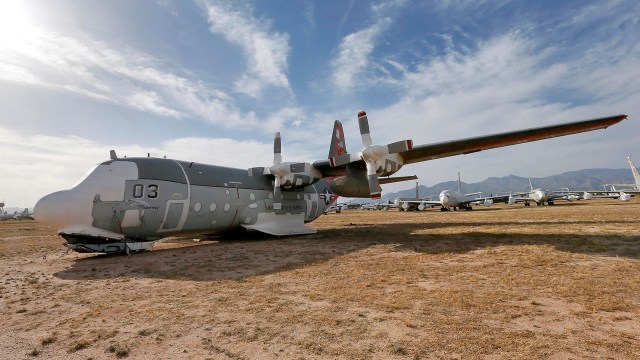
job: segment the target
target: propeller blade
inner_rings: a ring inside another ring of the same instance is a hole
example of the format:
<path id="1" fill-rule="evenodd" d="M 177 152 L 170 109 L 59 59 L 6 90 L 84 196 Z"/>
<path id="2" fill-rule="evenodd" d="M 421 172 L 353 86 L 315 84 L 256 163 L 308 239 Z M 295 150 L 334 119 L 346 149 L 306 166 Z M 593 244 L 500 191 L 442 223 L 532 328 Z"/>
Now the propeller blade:
<path id="1" fill-rule="evenodd" d="M 366 113 L 367 112 L 362 111 L 358 113 L 358 119 L 360 132 L 362 140 L 362 144 L 364 148 L 365 147 L 372 145 L 372 140 L 370 134 L 368 119 Z"/>
<path id="2" fill-rule="evenodd" d="M 404 151 L 411 150 L 413 145 L 412 140 L 405 140 L 396 142 L 387 145 L 388 151 L 391 154 L 398 153 Z"/>
<path id="3" fill-rule="evenodd" d="M 376 199 L 381 197 L 381 192 L 382 190 L 380 186 L 378 177 L 375 170 L 375 162 L 366 162 L 368 182 L 370 191 L 370 197 Z"/>
<path id="4" fill-rule="evenodd" d="M 274 184 L 274 188 L 273 197 L 274 195 L 273 202 L 273 206 L 274 210 L 279 210 L 282 208 L 281 197 L 281 190 L 280 188 L 281 184 L 280 177 L 276 176 L 275 179 Z"/>
<path id="5" fill-rule="evenodd" d="M 262 167 L 254 167 L 248 169 L 248 175 L 251 176 L 260 176 L 265 175 L 270 173 L 268 168 Z"/>
<path id="6" fill-rule="evenodd" d="M 274 141 L 274 164 L 278 164 L 282 162 L 281 145 L 281 137 L 280 132 L 276 132 L 275 134 Z"/>
<path id="7" fill-rule="evenodd" d="M 361 159 L 357 154 L 351 154 L 347 153 L 336 157 L 329 158 L 330 166 L 334 167 L 345 165 L 349 163 L 357 161 Z"/>
<path id="8" fill-rule="evenodd" d="M 376 199 L 380 199 L 382 190 L 380 186 L 377 174 L 372 174 L 374 175 L 368 175 L 368 180 L 370 192 L 370 197 Z"/>

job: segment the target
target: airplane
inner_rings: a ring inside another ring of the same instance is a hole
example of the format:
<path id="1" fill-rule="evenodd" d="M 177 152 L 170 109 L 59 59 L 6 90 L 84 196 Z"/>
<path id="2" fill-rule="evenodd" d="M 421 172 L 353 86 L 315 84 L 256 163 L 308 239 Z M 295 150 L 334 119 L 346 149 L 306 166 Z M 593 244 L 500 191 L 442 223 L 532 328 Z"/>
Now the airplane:
<path id="1" fill-rule="evenodd" d="M 530 206 L 530 202 L 535 202 L 537 206 L 544 206 L 545 203 L 551 206 L 555 205 L 555 202 L 560 200 L 573 201 L 583 199 L 589 199 L 593 198 L 585 192 L 581 194 L 577 192 L 569 192 L 567 187 L 567 191 L 557 191 L 552 193 L 540 188 L 533 188 L 531 178 L 529 175 L 530 190 L 529 192 L 519 193 L 511 193 L 507 199 L 507 204 L 512 205 L 519 202 L 523 202 L 525 206 Z"/>
<path id="2" fill-rule="evenodd" d="M 329 206 L 329 207 L 324 210 L 324 214 L 326 214 L 330 213 L 330 212 L 341 213 L 342 210 L 346 210 L 348 208 L 348 204 L 347 203 L 343 203 L 339 204 L 336 203 Z"/>
<path id="3" fill-rule="evenodd" d="M 13 218 L 17 220 L 21 220 L 34 219 L 32 215 L 29 211 L 28 208 L 26 208 L 20 213 L 18 213 L 16 212 Z"/>
<path id="4" fill-rule="evenodd" d="M 65 246 L 78 252 L 127 253 L 149 249 L 155 241 L 167 236 L 186 235 L 220 235 L 240 228 L 279 236 L 308 234 L 317 232 L 305 224 L 319 217 L 339 196 L 380 198 L 382 184 L 406 180 L 413 177 L 392 177 L 402 166 L 418 162 L 544 139 L 606 128 L 626 119 L 628 115 L 620 115 L 431 144 L 414 146 L 411 139 L 383 145 L 373 144 L 367 116 L 364 110 L 357 115 L 363 149 L 357 152 L 347 153 L 341 122 L 335 121 L 328 158 L 310 163 L 282 162 L 280 132 L 275 135 L 273 165 L 247 169 L 232 168 L 163 158 L 119 158 L 114 150 L 110 150 L 110 159 L 97 165 L 73 188 L 46 195 L 37 202 L 33 215 L 38 222 L 59 228 L 58 234 L 66 240 Z"/>
<path id="5" fill-rule="evenodd" d="M 0 213 L 0 221 L 8 220 L 13 219 L 15 219 L 15 217 L 17 214 L 17 212 L 12 213 L 14 214 L 9 214 L 5 211 L 2 213 Z"/>
<path id="6" fill-rule="evenodd" d="M 415 192 L 415 197 L 411 198 L 403 198 L 399 197 L 394 200 L 394 207 L 401 211 L 421 211 L 429 207 L 433 207 L 433 205 L 428 205 L 422 202 L 425 200 L 431 200 L 431 197 L 419 198 L 419 185 L 416 181 Z"/>
<path id="7" fill-rule="evenodd" d="M 640 174 L 629 156 L 627 158 L 633 176 L 636 184 L 603 184 L 604 190 L 591 190 L 583 191 L 582 197 L 583 199 L 602 198 L 617 198 L 624 202 L 630 201 L 632 197 L 640 194 Z M 616 189 L 616 187 L 621 187 L 625 187 L 622 189 Z M 608 185 L 610 189 L 606 189 Z"/>
<path id="8" fill-rule="evenodd" d="M 405 201 L 408 203 L 413 203 L 414 205 L 418 204 L 418 210 L 423 210 L 427 207 L 431 207 L 435 205 L 440 206 L 440 211 L 446 211 L 462 209 L 468 211 L 472 210 L 472 204 L 477 203 L 481 203 L 486 207 L 490 207 L 494 201 L 506 201 L 507 196 L 477 197 L 483 192 L 478 192 L 466 194 L 461 193 L 460 173 L 458 173 L 458 191 L 450 190 L 443 190 L 439 195 L 439 200 L 435 201 L 424 199 L 416 201 Z M 470 198 L 475 195 L 476 197 Z"/>
<path id="9" fill-rule="evenodd" d="M 617 192 L 621 201 L 630 201 L 632 197 L 640 193 L 640 174 L 638 170 L 633 163 L 629 155 L 627 158 L 627 160 L 630 166 L 632 174 L 635 180 L 635 184 L 608 184 L 614 192 Z M 617 190 L 615 186 L 622 186 L 627 188 Z"/>

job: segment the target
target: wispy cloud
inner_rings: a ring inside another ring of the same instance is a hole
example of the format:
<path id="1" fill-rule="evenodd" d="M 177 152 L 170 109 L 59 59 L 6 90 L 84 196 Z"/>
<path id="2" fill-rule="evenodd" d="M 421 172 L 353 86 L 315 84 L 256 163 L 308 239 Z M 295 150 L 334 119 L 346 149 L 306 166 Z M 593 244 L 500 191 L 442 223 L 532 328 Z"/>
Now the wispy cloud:
<path id="1" fill-rule="evenodd" d="M 33 27 L 28 34 L 21 35 L 21 41 L 11 42 L 12 46 L 0 47 L 0 81 L 9 81 L 48 88 L 68 91 L 95 99 L 133 108 L 163 117 L 177 119 L 194 118 L 228 127 L 255 127 L 259 125 L 254 112 L 243 113 L 233 104 L 233 100 L 226 93 L 200 81 L 181 76 L 166 69 L 160 60 L 149 55 L 132 49 L 117 50 L 103 42 L 92 39 L 87 36 L 71 37 Z"/>
<path id="2" fill-rule="evenodd" d="M 332 66 L 333 70 L 332 79 L 333 85 L 340 90 L 345 91 L 357 87 L 358 83 L 357 76 L 366 71 L 371 65 L 371 61 L 370 57 L 376 46 L 376 42 L 381 34 L 386 31 L 393 21 L 390 15 L 396 10 L 406 3 L 404 0 L 395 0 L 395 1 L 375 3 L 371 7 L 373 23 L 367 27 L 344 37 L 338 49 L 338 55 L 333 61 Z"/>
<path id="3" fill-rule="evenodd" d="M 291 91 L 287 75 L 288 69 L 287 58 L 290 52 L 289 39 L 288 34 L 273 32 L 270 28 L 270 22 L 266 20 L 255 18 L 252 13 L 252 9 L 247 5 L 240 2 L 233 3 L 211 0 L 200 1 L 207 13 L 211 33 L 222 35 L 226 40 L 240 47 L 243 51 L 248 64 L 248 71 L 236 83 L 236 90 L 250 96 L 259 97 L 264 89 L 269 86 L 279 87 Z"/>

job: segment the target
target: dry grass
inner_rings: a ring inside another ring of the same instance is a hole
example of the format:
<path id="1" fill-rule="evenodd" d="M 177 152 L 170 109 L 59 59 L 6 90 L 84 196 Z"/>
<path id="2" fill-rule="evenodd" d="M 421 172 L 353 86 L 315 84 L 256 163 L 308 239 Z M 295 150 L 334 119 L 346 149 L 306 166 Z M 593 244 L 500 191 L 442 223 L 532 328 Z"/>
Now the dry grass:
<path id="1" fill-rule="evenodd" d="M 130 357 L 135 358 L 286 359 L 383 358 L 401 359 L 436 358 L 637 358 L 640 349 L 640 206 L 635 199 L 626 205 L 615 201 L 592 201 L 541 208 L 501 207 L 443 214 L 438 211 L 411 213 L 372 211 L 349 211 L 327 215 L 310 224 L 321 231 L 311 236 L 278 239 L 249 236 L 223 241 L 187 241 L 179 238 L 157 244 L 153 250 L 132 256 L 101 256 L 66 253 L 54 231 L 29 220 L 0 222 L 0 313 L 1 323 L 0 346 L 9 357 L 76 358 Z"/>

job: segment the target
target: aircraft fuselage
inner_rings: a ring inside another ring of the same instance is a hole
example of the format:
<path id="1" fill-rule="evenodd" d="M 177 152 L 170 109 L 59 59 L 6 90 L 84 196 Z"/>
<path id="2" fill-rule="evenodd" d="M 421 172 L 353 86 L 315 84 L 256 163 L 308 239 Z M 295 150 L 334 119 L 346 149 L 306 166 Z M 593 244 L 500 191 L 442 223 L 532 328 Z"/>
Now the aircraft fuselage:
<path id="1" fill-rule="evenodd" d="M 34 214 L 37 220 L 60 228 L 59 232 L 68 242 L 67 246 L 79 250 L 103 249 L 105 244 L 154 241 L 163 237 L 195 233 L 216 235 L 244 226 L 249 228 L 257 223 L 283 218 L 302 218 L 305 223 L 320 217 L 333 200 L 328 181 L 322 180 L 309 186 L 282 191 L 282 210 L 273 210 L 273 179 L 266 176 L 249 176 L 246 169 L 238 169 L 166 159 L 148 158 L 124 158 L 104 162 L 95 167 L 86 177 L 71 189 L 50 194 L 41 199 L 35 207 Z M 114 251 L 122 245 L 117 244 Z"/>

